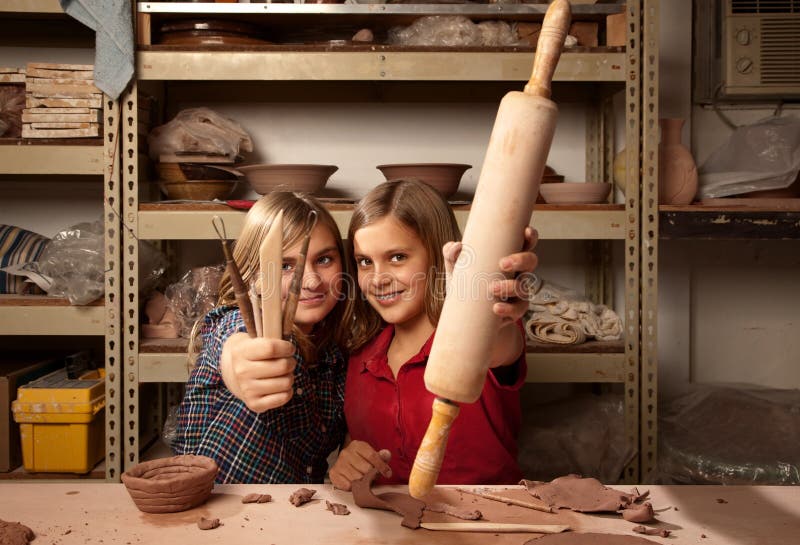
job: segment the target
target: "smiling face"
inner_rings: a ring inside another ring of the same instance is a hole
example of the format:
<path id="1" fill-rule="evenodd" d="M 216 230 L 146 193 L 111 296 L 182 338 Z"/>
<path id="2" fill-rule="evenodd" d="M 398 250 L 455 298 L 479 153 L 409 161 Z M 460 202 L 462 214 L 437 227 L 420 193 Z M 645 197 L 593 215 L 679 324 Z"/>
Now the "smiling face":
<path id="1" fill-rule="evenodd" d="M 376 310 L 383 320 L 398 327 L 412 328 L 420 324 L 430 324 L 425 308 L 426 288 L 426 279 L 429 272 L 429 261 L 426 249 L 417 234 L 397 221 L 393 216 L 387 216 L 356 231 L 353 240 L 359 287 L 372 307 Z"/>
<path id="2" fill-rule="evenodd" d="M 317 225 L 312 233 L 309 244 L 302 283 L 295 319 L 297 326 L 306 334 L 310 333 L 315 325 L 325 318 L 330 311 L 334 308 L 341 293 L 343 265 L 335 237 L 325 225 Z M 286 299 L 291 279 L 294 274 L 299 257 L 303 240 L 283 251 L 282 297 Z"/>

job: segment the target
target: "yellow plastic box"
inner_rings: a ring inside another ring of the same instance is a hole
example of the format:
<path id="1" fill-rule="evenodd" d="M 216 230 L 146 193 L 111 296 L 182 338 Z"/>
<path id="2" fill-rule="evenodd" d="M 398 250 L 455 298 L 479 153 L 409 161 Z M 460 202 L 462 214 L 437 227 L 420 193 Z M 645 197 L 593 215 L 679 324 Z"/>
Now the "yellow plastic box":
<path id="1" fill-rule="evenodd" d="M 30 472 L 49 472 L 88 473 L 104 456 L 105 422 L 105 387 L 104 370 L 96 370 L 81 375 L 79 379 L 68 379 L 66 369 L 46 375 L 17 389 L 17 400 L 11 405 L 15 421 L 19 423 L 24 469 Z"/>

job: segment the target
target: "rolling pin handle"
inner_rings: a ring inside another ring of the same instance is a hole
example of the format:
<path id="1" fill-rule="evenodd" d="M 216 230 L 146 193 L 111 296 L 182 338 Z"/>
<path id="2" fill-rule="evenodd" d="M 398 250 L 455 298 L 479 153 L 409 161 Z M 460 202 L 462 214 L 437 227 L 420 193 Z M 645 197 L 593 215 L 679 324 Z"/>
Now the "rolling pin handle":
<path id="1" fill-rule="evenodd" d="M 570 24 L 571 18 L 571 8 L 568 0 L 554 0 L 548 8 L 544 18 L 536 49 L 532 73 L 530 80 L 524 89 L 525 94 L 550 98 L 551 94 L 551 83 L 555 69 L 558 63 Z"/>
<path id="2" fill-rule="evenodd" d="M 437 397 L 433 403 L 431 420 L 416 456 L 409 479 L 409 492 L 412 497 L 421 498 L 428 494 L 434 487 L 438 478 L 446 448 L 447 441 L 452 424 L 459 412 L 459 406 L 451 401 Z"/>

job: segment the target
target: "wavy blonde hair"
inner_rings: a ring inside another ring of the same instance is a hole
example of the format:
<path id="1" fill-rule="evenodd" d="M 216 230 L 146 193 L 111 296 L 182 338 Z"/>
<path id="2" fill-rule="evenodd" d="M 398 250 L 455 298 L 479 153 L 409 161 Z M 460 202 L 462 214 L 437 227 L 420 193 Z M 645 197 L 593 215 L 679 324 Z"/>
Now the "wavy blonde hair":
<path id="1" fill-rule="evenodd" d="M 279 211 L 283 210 L 283 242 L 282 247 L 284 251 L 301 241 L 304 236 L 307 217 L 312 210 L 317 213 L 317 224 L 326 227 L 333 235 L 342 264 L 343 283 L 351 276 L 349 263 L 338 227 L 329 212 L 314 198 L 307 194 L 287 192 L 272 192 L 260 198 L 246 214 L 243 227 L 233 249 L 233 258 L 239 269 L 245 286 L 249 286 L 259 278 L 260 271 L 259 248 Z M 332 343 L 344 348 L 348 346 L 349 326 L 353 318 L 353 299 L 344 295 L 347 286 L 342 285 L 343 294 L 333 309 L 322 321 L 315 325 L 311 336 L 305 334 L 295 325 L 292 332 L 297 342 L 299 352 L 305 360 L 310 362 L 316 359 L 318 349 Z M 238 306 L 229 273 L 226 269 L 221 278 L 217 306 Z M 195 346 L 201 318 L 193 330 L 190 347 Z"/>
<path id="2" fill-rule="evenodd" d="M 442 252 L 443 245 L 448 242 L 460 240 L 461 236 L 455 217 L 448 203 L 439 192 L 421 181 L 413 179 L 400 179 L 383 183 L 368 193 L 355 207 L 348 231 L 347 248 L 350 256 L 354 255 L 354 236 L 358 230 L 387 217 L 393 217 L 419 237 L 426 249 L 429 266 L 425 284 L 425 311 L 432 324 L 437 324 L 442 310 L 445 292 L 445 267 Z M 384 324 L 380 316 L 368 302 L 355 281 L 354 325 L 350 348 L 355 350 L 365 345 L 381 330 Z"/>

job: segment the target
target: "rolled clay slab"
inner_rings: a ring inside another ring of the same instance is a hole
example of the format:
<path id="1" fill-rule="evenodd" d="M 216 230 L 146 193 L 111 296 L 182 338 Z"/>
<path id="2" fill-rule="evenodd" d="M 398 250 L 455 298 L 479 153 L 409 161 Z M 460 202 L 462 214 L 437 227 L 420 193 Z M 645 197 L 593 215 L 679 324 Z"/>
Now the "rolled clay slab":
<path id="1" fill-rule="evenodd" d="M 218 467 L 214 460 L 203 456 L 189 455 L 169 457 L 141 463 L 122 474 L 121 478 L 138 509 L 148 513 L 167 513 L 184 511 L 204 503 L 211 494 L 218 471 Z"/>

